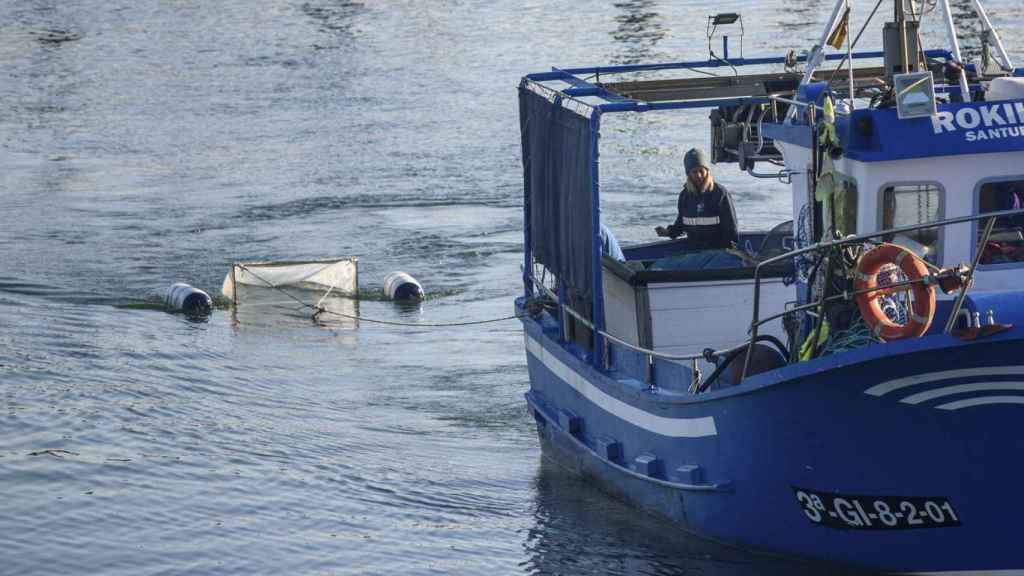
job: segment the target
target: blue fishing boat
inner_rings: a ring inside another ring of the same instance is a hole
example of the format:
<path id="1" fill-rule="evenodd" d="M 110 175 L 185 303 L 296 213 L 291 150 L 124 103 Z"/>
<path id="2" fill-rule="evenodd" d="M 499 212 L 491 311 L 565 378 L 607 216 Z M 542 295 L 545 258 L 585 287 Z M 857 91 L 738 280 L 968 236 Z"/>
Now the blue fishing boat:
<path id="1" fill-rule="evenodd" d="M 881 24 L 882 51 L 859 51 L 848 0 L 837 1 L 818 43 L 802 54 L 755 58 L 732 55 L 726 30 L 742 28 L 740 14 L 718 14 L 708 18 L 709 59 L 690 62 L 554 69 L 524 76 L 519 87 L 524 183 L 524 292 L 515 305 L 523 320 L 530 384 L 526 399 L 546 454 L 632 504 L 675 521 L 681 530 L 748 548 L 888 572 L 1024 574 L 1013 519 L 1023 515 L 1024 439 L 1018 429 L 1024 409 L 1024 288 L 1024 69 L 1015 68 L 980 2 L 971 3 L 982 30 L 980 63 L 965 63 L 949 0 L 895 2 L 891 11 L 875 7 L 860 29 Z M 624 112 L 658 114 L 708 108 L 712 163 L 734 163 L 753 178 L 775 178 L 792 185 L 792 220 L 760 232 L 740 231 L 734 245 L 709 247 L 691 236 L 611 250 L 600 216 L 600 128 L 604 115 Z M 920 32 L 931 25 L 946 34 L 947 46 L 925 46 Z"/>

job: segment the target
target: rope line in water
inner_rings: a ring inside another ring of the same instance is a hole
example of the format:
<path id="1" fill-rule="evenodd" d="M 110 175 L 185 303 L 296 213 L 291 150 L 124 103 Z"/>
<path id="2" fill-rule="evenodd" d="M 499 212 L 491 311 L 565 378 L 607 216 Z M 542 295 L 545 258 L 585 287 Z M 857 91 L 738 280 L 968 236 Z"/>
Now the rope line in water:
<path id="1" fill-rule="evenodd" d="M 513 315 L 504 317 L 473 321 L 445 323 L 411 323 L 373 319 L 354 315 L 350 315 L 312 306 L 309 306 L 318 310 L 313 316 L 315 320 L 322 313 L 331 314 L 345 318 L 379 324 L 410 327 L 454 327 L 467 326 L 491 323 L 523 318 L 526 315 Z"/>
<path id="2" fill-rule="evenodd" d="M 316 321 L 321 314 L 329 314 L 348 319 L 377 324 L 408 327 L 459 327 L 485 324 L 523 318 L 527 315 L 518 314 L 497 318 L 471 321 L 443 323 L 403 322 L 374 319 L 356 315 L 351 315 L 326 309 L 320 305 L 326 297 L 326 295 L 315 305 L 307 303 L 280 287 L 260 276 L 244 265 L 239 265 L 240 268 L 251 274 L 269 287 L 287 296 L 298 303 L 304 308 L 315 310 L 312 318 Z M 232 289 L 237 290 L 237 285 Z M 333 285 L 328 293 L 333 289 Z"/>

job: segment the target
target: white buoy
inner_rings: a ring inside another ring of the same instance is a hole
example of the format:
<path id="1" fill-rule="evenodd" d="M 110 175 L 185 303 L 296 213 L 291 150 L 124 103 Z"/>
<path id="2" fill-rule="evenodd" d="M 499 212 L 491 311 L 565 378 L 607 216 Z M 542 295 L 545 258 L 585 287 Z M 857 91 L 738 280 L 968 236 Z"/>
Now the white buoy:
<path id="1" fill-rule="evenodd" d="M 410 275 L 404 272 L 398 271 L 391 273 L 385 277 L 384 284 L 384 291 L 387 298 L 394 300 L 423 300 L 425 296 L 424 291 L 420 283 Z"/>
<path id="2" fill-rule="evenodd" d="M 164 295 L 164 302 L 167 307 L 176 311 L 181 311 L 193 315 L 204 315 L 208 314 L 212 311 L 213 305 L 211 297 L 205 292 L 187 284 L 183 283 L 175 283 L 168 288 Z"/>

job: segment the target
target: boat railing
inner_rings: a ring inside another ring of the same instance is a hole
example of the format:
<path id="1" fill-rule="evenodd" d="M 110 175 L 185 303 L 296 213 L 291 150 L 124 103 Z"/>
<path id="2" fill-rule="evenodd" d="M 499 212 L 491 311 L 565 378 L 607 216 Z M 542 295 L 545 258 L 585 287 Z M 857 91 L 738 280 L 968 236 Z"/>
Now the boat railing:
<path id="1" fill-rule="evenodd" d="M 773 101 L 803 108 L 808 108 L 811 116 L 811 124 L 815 124 L 815 118 L 816 112 L 820 112 L 824 113 L 825 109 L 822 105 L 816 103 L 797 100 L 777 95 L 769 95 L 768 98 Z M 848 115 L 848 113 L 840 109 L 837 109 L 833 111 L 837 115 Z"/>
<path id="2" fill-rule="evenodd" d="M 986 223 L 975 250 L 973 261 L 967 271 L 967 277 L 961 287 L 948 320 L 944 327 L 944 332 L 948 333 L 953 329 L 974 275 L 997 219 L 1004 217 L 1024 215 L 1024 209 L 1014 209 L 945 219 L 857 235 L 850 235 L 843 238 L 817 243 L 793 250 L 758 262 L 755 268 L 754 279 L 753 317 L 749 331 L 750 337 L 747 346 L 742 375 L 747 375 L 753 348 L 753 344 L 757 337 L 759 327 L 768 322 L 796 313 L 820 307 L 826 302 L 851 299 L 862 293 L 877 291 L 877 288 L 867 290 L 846 292 L 788 309 L 781 313 L 760 319 L 760 297 L 762 268 L 778 262 L 788 261 L 806 254 L 817 253 L 849 245 L 860 244 L 877 238 L 971 222 L 987 219 Z M 895 288 L 911 284 L 916 281 L 907 281 L 888 284 L 884 288 Z"/>
<path id="3" fill-rule="evenodd" d="M 564 303 L 559 307 L 563 313 L 569 315 L 592 332 L 600 335 L 603 348 L 604 370 L 610 369 L 611 363 L 609 351 L 610 343 L 614 343 L 626 349 L 643 355 L 645 360 L 645 368 L 644 383 L 651 388 L 656 388 L 654 373 L 655 359 L 677 362 L 688 362 L 692 373 L 692 380 L 689 388 L 691 392 L 696 391 L 701 383 L 702 375 L 700 368 L 699 361 L 728 355 L 746 346 L 745 342 L 727 349 L 685 354 L 672 354 L 661 352 L 634 344 L 604 330 L 600 330 L 584 315 L 574 309 L 569 305 Z M 559 301 L 557 294 L 532 274 L 528 276 L 537 288 L 553 301 Z M 566 339 L 564 319 L 560 318 L 561 338 Z"/>

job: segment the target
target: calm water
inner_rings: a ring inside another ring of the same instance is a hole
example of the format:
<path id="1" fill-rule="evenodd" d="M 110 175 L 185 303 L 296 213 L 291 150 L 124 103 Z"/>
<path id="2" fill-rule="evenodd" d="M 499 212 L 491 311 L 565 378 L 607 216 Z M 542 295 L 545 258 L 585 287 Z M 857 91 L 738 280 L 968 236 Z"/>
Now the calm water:
<path id="1" fill-rule="evenodd" d="M 814 572 L 703 543 L 616 502 L 544 462 L 521 396 L 529 385 L 517 322 L 444 330 L 333 321 L 317 326 L 295 307 L 242 306 L 236 322 L 223 307 L 206 322 L 192 322 L 153 307 L 159 289 L 183 280 L 216 293 L 231 261 L 358 255 L 364 299 L 340 304 L 366 317 L 403 322 L 446 322 L 508 316 L 518 283 L 521 201 L 516 84 L 522 74 L 551 66 L 703 58 L 705 14 L 736 9 L 745 15 L 747 55 L 807 48 L 827 15 L 826 2 L 490 1 L 111 1 L 5 0 L 0 3 L 0 535 L 0 574 L 749 574 Z M 672 220 L 683 150 L 705 143 L 705 112 L 678 116 L 629 116 L 609 121 L 602 156 L 606 220 L 624 242 L 652 239 L 650 227 Z M 735 193 L 742 228 L 764 228 L 787 218 L 787 190 L 722 169 L 716 173 Z M 380 300 L 379 281 L 395 268 L 416 274 L 432 295 L 421 307 L 400 307 Z M 1007 30 L 1024 24 L 1024 9 L 1017 0 L 998 0 L 990 5 L 993 19 Z M 1012 52 L 1024 58 L 1023 41 L 1007 37 Z"/>

